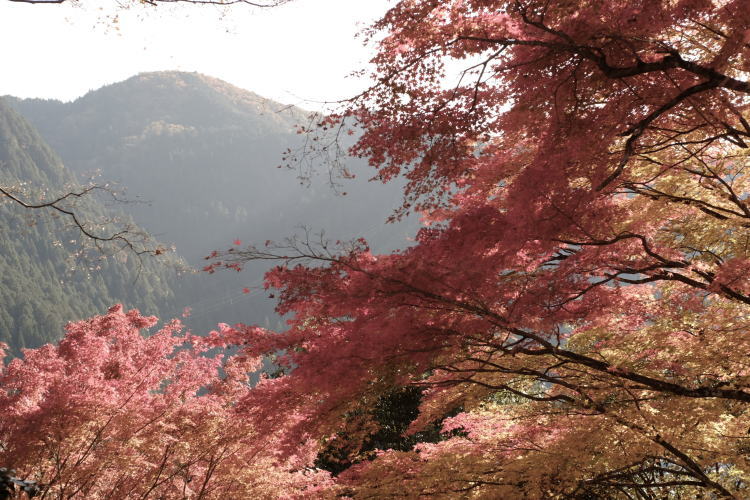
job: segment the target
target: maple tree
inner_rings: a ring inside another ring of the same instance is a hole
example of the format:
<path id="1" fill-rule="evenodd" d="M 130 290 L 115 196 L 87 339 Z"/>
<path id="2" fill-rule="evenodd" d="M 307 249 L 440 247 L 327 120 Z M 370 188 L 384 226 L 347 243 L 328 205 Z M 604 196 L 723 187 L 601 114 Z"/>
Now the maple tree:
<path id="1" fill-rule="evenodd" d="M 420 211 L 426 224 L 411 247 L 388 255 L 372 255 L 364 241 L 337 248 L 304 240 L 215 254 L 208 270 L 224 267 L 239 269 L 250 259 L 280 259 L 282 263 L 267 275 L 267 287 L 279 289 L 279 312 L 290 316 L 288 331 L 277 333 L 239 325 L 223 332 L 253 357 L 276 352 L 283 374 L 248 392 L 237 406 L 261 434 L 276 435 L 287 451 L 311 435 L 325 440 L 395 387 L 425 387 L 418 417 L 410 424 L 411 433 L 443 418 L 444 441 L 418 444 L 410 451 L 384 450 L 339 474 L 335 491 L 357 498 L 398 496 L 512 498 L 742 498 L 750 488 L 749 342 L 750 268 L 747 157 L 750 50 L 750 12 L 743 0 L 402 0 L 367 32 L 377 43 L 375 85 L 321 124 L 322 129 L 338 131 L 354 125 L 362 131 L 351 153 L 368 158 L 380 181 L 403 175 L 408 181 L 401 213 Z M 447 69 L 460 62 L 468 67 L 457 85 L 446 85 Z"/>
<path id="2" fill-rule="evenodd" d="M 223 358 L 206 354 L 217 346 L 184 332 L 177 319 L 146 338 L 140 331 L 156 324 L 156 317 L 143 317 L 135 310 L 124 312 L 121 306 L 114 306 L 107 314 L 69 325 L 64 339 L 57 345 L 24 351 L 24 359 L 16 358 L 0 371 L 0 461 L 15 470 L 17 484 L 38 487 L 37 498 L 264 498 L 310 494 L 327 483 L 328 474 L 304 468 L 310 448 L 299 447 L 296 454 L 283 460 L 275 459 L 273 441 L 257 435 L 244 417 L 239 419 L 232 405 L 249 389 L 248 373 L 254 370 L 253 361 L 236 356 L 223 363 L 223 376 L 217 372 Z"/>

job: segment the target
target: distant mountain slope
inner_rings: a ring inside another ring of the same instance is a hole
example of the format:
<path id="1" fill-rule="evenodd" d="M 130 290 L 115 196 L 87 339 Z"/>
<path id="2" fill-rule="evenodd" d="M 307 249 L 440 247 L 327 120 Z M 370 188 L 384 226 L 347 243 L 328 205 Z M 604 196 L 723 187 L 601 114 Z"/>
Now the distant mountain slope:
<path id="1" fill-rule="evenodd" d="M 301 186 L 294 173 L 278 167 L 284 149 L 298 147 L 303 139 L 293 127 L 306 119 L 306 112 L 276 103 L 213 78 L 194 73 L 162 72 L 143 74 L 92 92 L 71 103 L 40 100 L 12 100 L 13 105 L 38 128 L 45 138 L 63 158 L 67 166 L 80 174 L 100 169 L 102 179 L 116 181 L 127 188 L 127 196 L 150 202 L 123 207 L 144 227 L 161 240 L 175 244 L 179 254 L 198 267 L 203 264 L 201 258 L 215 248 L 225 248 L 238 238 L 245 242 L 261 242 L 290 235 L 301 225 L 324 231 L 332 239 L 368 238 L 376 250 L 406 246 L 417 225 L 413 219 L 401 225 L 384 224 L 401 197 L 400 186 L 365 182 L 372 172 L 360 161 L 351 161 L 350 169 L 359 177 L 342 188 L 348 196 L 337 196 L 327 184 L 327 175 L 314 178 L 310 186 Z M 228 274 L 188 278 L 179 285 L 180 300 L 194 307 L 193 327 L 197 330 L 209 329 L 218 321 L 274 322 L 272 302 L 256 296 L 243 296 L 240 289 L 247 284 L 259 284 L 265 267 L 260 265 L 236 277 Z"/>
<path id="2" fill-rule="evenodd" d="M 149 202 L 151 206 L 135 205 L 127 208 L 138 222 L 165 240 L 177 244 L 178 252 L 194 262 L 217 245 L 223 246 L 238 236 L 262 241 L 287 235 L 298 225 L 306 224 L 318 229 L 326 229 L 334 238 L 350 238 L 368 230 L 396 246 L 402 243 L 404 232 L 382 224 L 401 196 L 398 187 L 363 182 L 370 173 L 352 162 L 354 171 L 360 170 L 362 179 L 345 185 L 348 197 L 336 196 L 327 186 L 325 177 L 315 179 L 310 187 L 300 186 L 293 172 L 278 168 L 284 149 L 298 146 L 302 140 L 293 127 L 306 121 L 306 113 L 296 108 L 284 106 L 216 79 L 195 73 L 160 72 L 143 74 L 92 92 L 72 103 L 36 100 L 16 100 L 14 104 L 40 131 L 71 169 L 82 174 L 100 170 L 104 179 L 120 182 L 131 196 Z"/>
<path id="3" fill-rule="evenodd" d="M 174 271 L 148 259 L 141 263 L 133 256 L 121 255 L 96 262 L 95 270 L 71 258 L 77 246 L 70 242 L 79 238 L 79 234 L 68 226 L 66 221 L 36 213 L 7 201 L 0 204 L 0 336 L 0 341 L 10 344 L 15 349 L 38 346 L 61 337 L 65 323 L 99 313 L 118 301 L 151 314 L 175 306 L 170 281 L 174 281 Z M 32 197 L 42 192 L 61 193 L 76 185 L 74 176 L 28 122 L 0 99 L 0 184 L 4 186 L 25 186 Z M 93 199 L 80 208 L 81 218 L 92 220 L 105 214 L 105 208 Z"/>

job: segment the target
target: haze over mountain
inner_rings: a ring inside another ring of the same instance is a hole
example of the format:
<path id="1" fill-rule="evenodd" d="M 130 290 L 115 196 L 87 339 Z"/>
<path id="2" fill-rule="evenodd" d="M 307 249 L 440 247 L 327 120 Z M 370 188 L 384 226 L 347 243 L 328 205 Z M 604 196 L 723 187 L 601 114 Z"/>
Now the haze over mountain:
<path id="1" fill-rule="evenodd" d="M 35 347 L 58 339 L 66 322 L 99 313 L 114 303 L 122 302 L 129 307 L 136 307 L 149 314 L 176 307 L 172 290 L 176 282 L 174 269 L 162 265 L 160 260 L 147 259 L 140 263 L 133 254 L 92 261 L 77 261 L 72 255 L 80 248 L 76 241 L 81 236 L 66 220 L 26 209 L 6 200 L 0 207 L 0 341 L 10 344 L 14 350 L 25 347 Z M 0 185 L 28 191 L 18 195 L 33 201 L 39 200 L 43 192 L 49 200 L 77 186 L 73 174 L 64 167 L 60 159 L 26 120 L 0 99 Z M 107 214 L 107 209 L 93 198 L 75 208 L 82 221 L 95 221 Z"/>
<path id="2" fill-rule="evenodd" d="M 100 170 L 102 180 L 120 182 L 131 198 L 148 201 L 150 205 L 134 205 L 126 208 L 137 221 L 165 241 L 175 243 L 179 253 L 194 263 L 213 248 L 206 243 L 225 246 L 237 237 L 258 241 L 287 235 L 294 226 L 304 224 L 334 232 L 330 237 L 345 238 L 356 236 L 362 227 L 370 228 L 374 225 L 384 234 L 388 228 L 382 223 L 401 197 L 399 189 L 365 182 L 349 183 L 346 188 L 349 198 L 337 196 L 330 189 L 325 176 L 313 180 L 312 186 L 301 186 L 291 171 L 277 168 L 285 148 L 300 146 L 301 140 L 294 126 L 307 121 L 306 113 L 296 108 L 284 106 L 216 79 L 195 73 L 160 72 L 143 74 L 92 92 L 71 103 L 41 100 L 15 100 L 14 104 L 37 128 L 73 171 L 83 175 Z"/>
<path id="3" fill-rule="evenodd" d="M 177 252 L 195 266 L 203 266 L 202 257 L 214 249 L 228 247 L 235 238 L 247 243 L 277 240 L 297 232 L 303 224 L 315 232 L 324 229 L 328 238 L 345 240 L 365 236 L 377 251 L 405 246 L 417 227 L 414 218 L 393 226 L 384 222 L 401 200 L 400 186 L 366 182 L 369 172 L 362 161 L 351 160 L 349 167 L 358 178 L 344 183 L 345 197 L 335 193 L 328 184 L 328 175 L 313 178 L 309 185 L 301 185 L 292 171 L 277 168 L 284 150 L 299 147 L 303 138 L 295 132 L 295 125 L 306 122 L 306 113 L 298 108 L 287 107 L 210 77 L 196 73 L 160 72 L 139 75 L 122 82 L 96 90 L 73 102 L 8 98 L 9 102 L 35 126 L 68 167 L 80 177 L 99 170 L 101 181 L 114 181 L 127 190 L 127 198 L 145 201 L 120 207 L 160 240 L 175 245 Z M 279 325 L 273 313 L 273 302 L 260 294 L 242 295 L 242 287 L 259 284 L 267 265 L 255 265 L 243 274 L 194 275 L 182 278 L 176 286 L 176 309 L 159 311 L 163 318 L 179 314 L 182 305 L 193 307 L 193 317 L 189 321 L 195 332 L 213 328 L 217 322 L 256 322 L 272 326 Z"/>

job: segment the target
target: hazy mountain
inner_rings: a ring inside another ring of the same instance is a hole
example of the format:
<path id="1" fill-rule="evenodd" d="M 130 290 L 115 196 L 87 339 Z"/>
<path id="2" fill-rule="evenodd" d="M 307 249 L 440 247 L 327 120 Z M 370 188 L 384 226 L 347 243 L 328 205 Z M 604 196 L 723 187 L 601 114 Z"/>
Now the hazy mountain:
<path id="1" fill-rule="evenodd" d="M 161 72 L 143 74 L 92 92 L 71 103 L 45 100 L 12 100 L 13 105 L 34 124 L 70 168 L 82 176 L 98 170 L 102 180 L 115 181 L 127 189 L 127 197 L 148 202 L 128 205 L 123 208 L 160 240 L 175 244 L 178 253 L 198 267 L 210 250 L 229 247 L 232 241 L 257 242 L 289 236 L 302 224 L 315 231 L 324 230 L 330 238 L 343 240 L 363 236 L 382 250 L 406 245 L 416 226 L 413 220 L 397 226 L 383 223 L 401 198 L 399 186 L 365 182 L 372 173 L 361 161 L 351 161 L 349 167 L 359 177 L 344 184 L 347 196 L 339 196 L 329 187 L 327 174 L 313 179 L 310 185 L 301 185 L 292 171 L 278 168 L 284 149 L 298 147 L 304 138 L 295 132 L 295 125 L 306 122 L 306 113 L 296 108 L 284 106 L 210 77 L 195 73 Z M 187 278 L 178 285 L 179 300 L 194 309 L 193 327 L 200 330 L 212 327 L 217 321 L 275 323 L 271 302 L 260 297 L 242 295 L 242 286 L 259 284 L 265 266 L 257 266 L 242 275 L 225 274 Z"/>
<path id="2" fill-rule="evenodd" d="M 79 234 L 64 219 L 52 217 L 5 200 L 0 207 L 0 341 L 10 344 L 14 349 L 38 346 L 61 337 L 65 323 L 101 312 L 114 303 L 122 302 L 129 307 L 136 307 L 149 314 L 176 307 L 171 282 L 175 281 L 175 271 L 155 260 L 138 261 L 133 255 L 91 261 L 74 259 Z M 0 99 L 0 185 L 20 190 L 19 196 L 35 201 L 45 192 L 49 199 L 76 187 L 74 176 L 35 130 L 16 112 Z M 104 206 L 92 199 L 76 209 L 82 220 L 98 220 L 107 213 Z"/>

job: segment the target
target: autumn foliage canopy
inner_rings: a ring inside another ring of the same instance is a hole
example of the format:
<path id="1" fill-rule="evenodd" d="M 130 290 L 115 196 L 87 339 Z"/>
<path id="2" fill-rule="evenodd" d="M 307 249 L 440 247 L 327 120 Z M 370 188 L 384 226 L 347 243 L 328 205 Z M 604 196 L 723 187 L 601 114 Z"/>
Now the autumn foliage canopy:
<path id="1" fill-rule="evenodd" d="M 264 490 L 264 497 L 447 498 L 529 499 L 746 498 L 750 495 L 750 187 L 747 152 L 750 133 L 750 10 L 745 0 L 401 0 L 366 33 L 377 41 L 375 85 L 320 125 L 334 135 L 352 125 L 362 131 L 351 152 L 369 159 L 376 179 L 408 178 L 402 212 L 419 211 L 425 225 L 410 248 L 387 255 L 372 255 L 364 241 L 337 247 L 292 239 L 285 245 L 242 248 L 217 255 L 209 269 L 240 268 L 247 260 L 273 258 L 280 262 L 267 276 L 267 286 L 279 290 L 279 312 L 290 318 L 286 332 L 272 332 L 249 326 L 224 327 L 170 355 L 173 326 L 146 340 L 130 332 L 126 343 L 108 341 L 112 327 L 145 320 L 116 311 L 73 327 L 59 347 L 47 347 L 7 366 L 1 377 L 0 456 L 18 470 L 63 488 L 88 488 L 106 495 L 97 478 L 111 473 L 106 485 L 127 485 L 148 455 L 148 470 L 173 471 L 152 481 L 170 497 L 212 498 L 216 491 L 277 480 L 278 490 Z M 420 388 L 421 407 L 405 433 L 415 435 L 436 424 L 443 434 L 406 450 L 384 449 L 359 457 L 354 445 L 349 466 L 332 478 L 316 466 L 315 455 L 336 440 L 360 441 L 378 425 L 369 420 L 375 405 L 394 389 Z M 237 381 L 259 358 L 274 354 L 279 370 L 251 388 Z M 224 379 L 215 377 L 217 360 L 203 356 L 203 348 L 240 345 Z M 54 389 L 70 377 L 91 390 L 71 393 Z M 38 439 L 19 456 L 15 435 Z M 86 451 L 83 443 L 111 431 L 112 436 Z M 61 452 L 43 447 L 64 448 L 69 472 L 60 472 Z M 82 453 L 111 456 L 90 466 Z M 126 362 L 114 355 L 130 344 L 134 349 Z M 457 65 L 465 69 L 458 83 L 447 77 Z M 138 361 L 151 352 L 148 378 Z"/>

